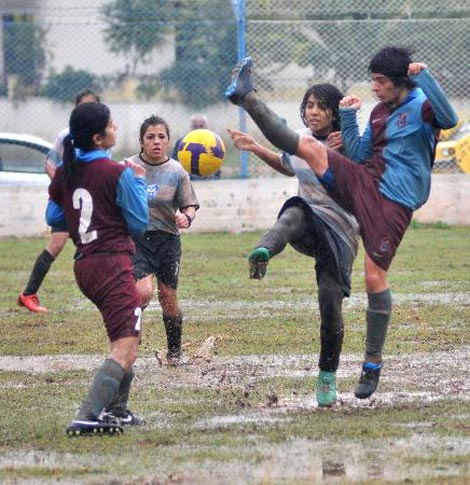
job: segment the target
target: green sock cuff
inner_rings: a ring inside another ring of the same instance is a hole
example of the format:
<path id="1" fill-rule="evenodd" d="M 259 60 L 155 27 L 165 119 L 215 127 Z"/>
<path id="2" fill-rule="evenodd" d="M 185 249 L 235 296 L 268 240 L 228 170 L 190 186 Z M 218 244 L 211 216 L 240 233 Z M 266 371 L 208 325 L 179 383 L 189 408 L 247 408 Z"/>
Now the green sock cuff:
<path id="1" fill-rule="evenodd" d="M 367 293 L 368 301 L 368 310 L 377 311 L 382 311 L 380 312 L 386 311 L 390 312 L 392 307 L 392 295 L 391 291 L 388 287 L 387 289 L 381 292 L 377 293 Z"/>
<path id="2" fill-rule="evenodd" d="M 105 360 L 100 369 L 100 371 L 117 380 L 121 382 L 125 374 L 124 368 L 116 361 L 113 359 L 109 358 Z"/>
<path id="3" fill-rule="evenodd" d="M 249 260 L 251 261 L 262 262 L 268 262 L 272 256 L 271 252 L 268 248 L 264 247 L 258 247 L 251 252 L 249 256 Z"/>
<path id="4" fill-rule="evenodd" d="M 327 380 L 332 380 L 336 378 L 336 372 L 333 372 L 320 370 L 318 376 L 320 378 Z"/>

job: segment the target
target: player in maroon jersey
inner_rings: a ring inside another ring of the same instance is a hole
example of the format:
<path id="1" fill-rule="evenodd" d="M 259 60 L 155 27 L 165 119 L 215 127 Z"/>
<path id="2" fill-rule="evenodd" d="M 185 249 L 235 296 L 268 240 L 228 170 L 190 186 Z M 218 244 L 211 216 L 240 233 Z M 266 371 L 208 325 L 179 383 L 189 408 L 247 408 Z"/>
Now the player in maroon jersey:
<path id="1" fill-rule="evenodd" d="M 38 256 L 29 277 L 27 284 L 22 293 L 20 293 L 17 299 L 17 304 L 35 313 L 46 313 L 48 309 L 40 304 L 38 293 L 43 281 L 50 269 L 53 263 L 62 251 L 69 237 L 67 228 L 63 226 L 52 226 L 47 248 L 42 251 Z M 45 170 L 51 181 L 58 166 L 62 163 L 63 145 L 63 141 L 69 130 L 68 126 L 58 134 L 53 146 L 46 157 L 45 164 Z M 101 98 L 92 90 L 88 88 L 82 90 L 76 95 L 75 102 L 75 106 L 89 102 L 99 102 Z"/>
<path id="2" fill-rule="evenodd" d="M 50 199 L 45 216 L 49 225 L 65 222 L 76 247 L 74 270 L 76 280 L 81 290 L 98 308 L 102 315 L 110 341 L 110 354 L 98 371 L 75 420 L 70 423 L 66 431 L 69 436 L 93 433 L 120 433 L 124 424 L 139 424 L 143 421 L 128 410 L 127 405 L 130 387 L 134 375 L 132 367 L 137 355 L 141 332 L 140 323 L 141 308 L 132 269 L 131 258 L 135 248 L 130 235 L 144 232 L 148 223 L 148 207 L 144 178 L 146 170 L 133 163 L 119 164 L 109 159 L 107 151 L 116 143 L 116 128 L 108 107 L 100 103 L 87 103 L 74 108 L 70 118 L 70 133 L 64 140 L 64 164 L 58 168 L 49 188 Z"/>

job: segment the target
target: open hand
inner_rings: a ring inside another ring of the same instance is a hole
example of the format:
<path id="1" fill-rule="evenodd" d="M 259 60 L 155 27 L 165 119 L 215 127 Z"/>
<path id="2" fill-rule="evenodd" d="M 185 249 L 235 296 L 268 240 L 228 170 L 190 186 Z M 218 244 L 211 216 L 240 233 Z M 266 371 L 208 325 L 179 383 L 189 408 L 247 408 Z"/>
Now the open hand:
<path id="1" fill-rule="evenodd" d="M 256 140 L 250 135 L 246 133 L 237 130 L 231 129 L 227 129 L 228 133 L 229 133 L 236 148 L 240 150 L 248 151 L 252 151 L 257 144 Z"/>
<path id="2" fill-rule="evenodd" d="M 136 177 L 138 177 L 145 178 L 146 172 L 146 168 L 136 163 L 129 159 L 125 159 L 124 162 L 125 165 L 133 170 L 135 178 Z"/>

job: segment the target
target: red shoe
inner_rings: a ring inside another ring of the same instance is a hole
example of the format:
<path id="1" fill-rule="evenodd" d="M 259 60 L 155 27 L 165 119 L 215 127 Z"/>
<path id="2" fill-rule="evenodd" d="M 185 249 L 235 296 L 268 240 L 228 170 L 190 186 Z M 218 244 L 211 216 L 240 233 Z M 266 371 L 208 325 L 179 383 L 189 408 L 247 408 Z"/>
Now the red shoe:
<path id="1" fill-rule="evenodd" d="M 18 296 L 17 303 L 20 306 L 26 307 L 29 311 L 37 313 L 46 313 L 48 308 L 40 306 L 39 299 L 37 294 L 25 295 L 22 293 Z"/>

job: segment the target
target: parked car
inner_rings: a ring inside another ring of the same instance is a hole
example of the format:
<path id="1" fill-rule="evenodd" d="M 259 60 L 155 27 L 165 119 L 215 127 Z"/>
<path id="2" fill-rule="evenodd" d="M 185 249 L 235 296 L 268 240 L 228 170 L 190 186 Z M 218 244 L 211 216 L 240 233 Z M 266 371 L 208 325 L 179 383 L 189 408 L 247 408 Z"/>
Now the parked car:
<path id="1" fill-rule="evenodd" d="M 0 133 L 0 180 L 3 184 L 9 181 L 16 183 L 41 182 L 46 182 L 49 180 L 44 169 L 44 162 L 47 154 L 52 147 L 52 143 L 33 135 L 26 134 L 4 133 Z"/>
<path id="2" fill-rule="evenodd" d="M 470 122 L 467 121 L 459 124 L 455 129 L 442 131 L 441 141 L 438 142 L 436 149 L 436 157 L 433 171 L 439 173 L 470 173 Z"/>

